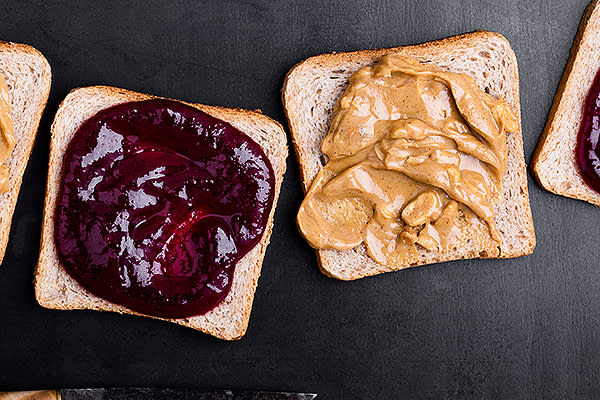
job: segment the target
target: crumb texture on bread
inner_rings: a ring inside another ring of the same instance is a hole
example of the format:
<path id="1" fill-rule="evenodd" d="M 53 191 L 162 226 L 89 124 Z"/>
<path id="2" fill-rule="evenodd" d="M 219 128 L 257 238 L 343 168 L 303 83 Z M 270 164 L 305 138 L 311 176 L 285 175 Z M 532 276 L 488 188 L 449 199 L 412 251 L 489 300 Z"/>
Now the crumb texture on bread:
<path id="1" fill-rule="evenodd" d="M 32 47 L 27 45 L 7 42 L 0 42 L 0 74 L 6 81 L 9 91 L 11 111 L 14 124 L 14 131 L 16 142 L 15 147 L 5 163 L 9 169 L 8 192 L 0 194 L 0 264 L 3 259 L 8 241 L 12 219 L 25 169 L 33 147 L 40 120 L 49 95 L 51 82 L 51 71 L 49 63 L 41 53 Z"/>
<path id="2" fill-rule="evenodd" d="M 503 97 L 514 110 L 521 126 L 518 67 L 516 57 L 507 40 L 500 34 L 480 31 L 419 45 L 373 50 L 327 54 L 312 57 L 298 64 L 288 72 L 282 92 L 282 98 L 300 168 L 303 187 L 306 192 L 320 169 L 325 164 L 320 145 L 329 129 L 333 115 L 334 106 L 348 85 L 349 77 L 360 68 L 374 64 L 385 54 L 399 54 L 411 56 L 424 63 L 431 63 L 451 72 L 463 72 L 473 76 L 479 87 L 496 97 Z M 501 257 L 506 258 L 530 254 L 535 246 L 535 237 L 529 201 L 521 130 L 514 133 L 507 133 L 508 156 L 507 161 L 507 172 L 503 179 L 503 199 L 494 205 L 495 223 L 502 238 Z M 390 268 L 377 263 L 367 256 L 364 244 L 347 251 L 331 250 L 317 250 L 320 268 L 326 275 L 344 280 L 351 280 L 413 266 L 453 260 L 489 256 L 479 248 L 477 237 L 488 228 L 482 224 L 473 226 L 472 239 L 455 251 L 442 253 L 420 250 L 420 262 L 409 265 L 400 265 Z"/>
<path id="3" fill-rule="evenodd" d="M 596 0 L 589 5 L 583 17 L 571 50 L 570 57 L 557 90 L 548 119 L 532 160 L 532 169 L 539 183 L 550 192 L 568 197 L 587 201 L 600 207 L 600 194 L 589 187 L 582 178 L 578 168 L 575 153 L 578 133 L 581 126 L 584 104 L 595 77 L 600 69 L 600 47 L 597 42 L 600 35 L 600 1 Z"/>
<path id="4" fill-rule="evenodd" d="M 150 99 L 156 97 L 111 87 L 95 86 L 73 90 L 64 100 L 57 113 L 53 124 L 47 189 L 44 209 L 43 228 L 39 262 L 35 274 L 35 293 L 39 304 L 47 308 L 68 310 L 73 309 L 87 309 L 141 315 L 124 307 L 94 296 L 75 281 L 60 264 L 54 240 L 54 211 L 60 185 L 63 155 L 72 137 L 83 122 L 101 110 L 120 103 Z M 249 320 L 253 299 L 267 246 L 269 242 L 273 224 L 273 218 L 286 165 L 287 150 L 286 137 L 282 125 L 259 113 L 246 110 L 186 103 L 230 124 L 247 134 L 262 147 L 272 164 L 276 179 L 274 202 L 262 240 L 236 264 L 232 286 L 229 293 L 223 302 L 206 314 L 192 317 L 166 320 L 201 331 L 226 340 L 237 340 L 245 334 Z"/>

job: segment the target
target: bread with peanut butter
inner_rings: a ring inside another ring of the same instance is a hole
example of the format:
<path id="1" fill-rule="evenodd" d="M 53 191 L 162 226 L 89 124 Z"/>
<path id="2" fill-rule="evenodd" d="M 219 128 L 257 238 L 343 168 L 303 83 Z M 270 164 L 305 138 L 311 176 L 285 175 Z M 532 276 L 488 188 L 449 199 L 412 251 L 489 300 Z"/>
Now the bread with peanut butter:
<path id="1" fill-rule="evenodd" d="M 3 259 L 8 241 L 13 214 L 18 197 L 23 175 L 29 159 L 34 143 L 40 120 L 49 95 L 51 82 L 51 71 L 49 63 L 41 53 L 29 45 L 0 41 L 0 264 Z"/>
<path id="2" fill-rule="evenodd" d="M 326 275 L 344 280 L 351 280 L 418 265 L 477 257 L 506 258 L 530 254 L 536 244 L 530 210 L 521 132 L 518 72 L 516 58 L 507 40 L 499 34 L 481 31 L 414 46 L 321 55 L 304 60 L 287 73 L 282 98 L 299 164 L 306 197 L 298 214 L 299 229 L 317 251 L 320 268 Z"/>
<path id="3" fill-rule="evenodd" d="M 577 164 L 576 149 L 579 132 L 581 128 L 586 99 L 600 68 L 600 48 L 597 41 L 600 36 L 600 1 L 596 0 L 589 4 L 582 19 L 571 49 L 570 56 L 557 89 L 548 118 L 532 159 L 532 169 L 540 185 L 552 193 L 576 199 L 583 200 L 600 207 L 600 194 L 586 183 Z"/>
<path id="4" fill-rule="evenodd" d="M 274 174 L 274 199 L 265 230 L 259 242 L 244 256 L 236 264 L 231 288 L 225 298 L 216 307 L 204 314 L 185 318 L 160 318 L 135 312 L 126 307 L 109 301 L 94 295 L 75 280 L 61 264 L 54 235 L 55 208 L 58 201 L 64 155 L 70 142 L 81 125 L 96 113 L 118 104 L 154 99 L 158 97 L 117 88 L 102 86 L 94 86 L 75 89 L 64 100 L 58 110 L 53 123 L 47 189 L 45 200 L 40 256 L 35 272 L 35 295 L 39 304 L 46 308 L 66 310 L 83 309 L 118 312 L 122 314 L 141 315 L 164 320 L 195 329 L 225 340 L 236 340 L 244 335 L 248 325 L 252 304 L 266 249 L 270 239 L 274 214 L 286 165 L 287 143 L 284 131 L 280 124 L 259 112 L 240 109 L 185 103 L 230 124 L 245 133 L 261 147 L 271 163 Z"/>

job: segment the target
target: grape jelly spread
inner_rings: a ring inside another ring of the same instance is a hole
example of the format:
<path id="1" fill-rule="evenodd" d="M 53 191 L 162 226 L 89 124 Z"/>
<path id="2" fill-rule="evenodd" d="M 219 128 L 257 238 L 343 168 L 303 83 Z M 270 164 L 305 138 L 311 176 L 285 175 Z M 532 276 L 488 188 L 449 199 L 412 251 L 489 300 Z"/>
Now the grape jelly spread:
<path id="1" fill-rule="evenodd" d="M 578 134 L 576 148 L 576 159 L 579 170 L 584 180 L 588 186 L 597 192 L 600 192 L 600 98 L 600 71 L 596 76 L 585 101 L 581 126 Z"/>
<path id="2" fill-rule="evenodd" d="M 180 318 L 204 314 L 219 304 L 229 292 L 236 263 L 259 242 L 265 230 L 274 197 L 274 174 L 269 160 L 259 145 L 236 128 L 193 107 L 174 101 L 156 99 L 118 105 L 101 111 L 82 124 L 73 137 L 64 156 L 61 186 L 55 216 L 55 240 L 60 261 L 71 276 L 93 294 L 141 313 L 166 318 Z"/>

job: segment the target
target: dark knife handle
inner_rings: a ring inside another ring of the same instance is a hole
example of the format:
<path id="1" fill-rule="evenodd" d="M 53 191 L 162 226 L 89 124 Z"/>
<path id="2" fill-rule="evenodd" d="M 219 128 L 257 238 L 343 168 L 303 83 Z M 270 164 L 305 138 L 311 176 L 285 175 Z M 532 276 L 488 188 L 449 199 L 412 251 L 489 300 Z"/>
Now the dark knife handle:
<path id="1" fill-rule="evenodd" d="M 142 388 L 108 388 L 104 389 L 67 389 L 61 390 L 61 400 L 163 400 L 170 399 L 177 400 L 233 400 L 232 393 L 225 391 L 198 391 L 190 389 L 164 389 Z"/>
<path id="2" fill-rule="evenodd" d="M 217 390 L 187 389 L 183 388 L 179 389 L 141 388 L 106 388 L 102 389 L 67 389 L 61 390 L 61 400 L 174 400 L 312 400 L 316 395 L 310 394 L 271 392 L 234 391 L 224 390 Z"/>

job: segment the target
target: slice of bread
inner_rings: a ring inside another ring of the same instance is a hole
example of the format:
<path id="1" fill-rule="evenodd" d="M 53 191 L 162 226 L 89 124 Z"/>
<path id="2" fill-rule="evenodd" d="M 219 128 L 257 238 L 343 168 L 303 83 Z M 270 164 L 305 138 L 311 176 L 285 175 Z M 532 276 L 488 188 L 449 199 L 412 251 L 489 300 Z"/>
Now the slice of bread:
<path id="1" fill-rule="evenodd" d="M 8 242 L 13 213 L 16 205 L 24 172 L 34 144 L 38 126 L 50 92 L 51 80 L 51 69 L 47 60 L 39 51 L 28 45 L 0 41 L 0 74 L 6 81 L 9 91 L 11 114 L 13 119 L 16 144 L 6 162 L 9 172 L 9 188 L 8 192 L 0 194 L 0 263 L 2 262 Z"/>
<path id="2" fill-rule="evenodd" d="M 590 3 L 586 10 L 581 22 L 571 50 L 570 56 L 557 90 L 548 118 L 547 122 L 532 159 L 532 169 L 541 186 L 547 190 L 556 194 L 586 201 L 600 207 L 600 194 L 589 187 L 583 179 L 576 164 L 575 149 L 582 118 L 584 104 L 595 77 L 600 69 L 600 47 L 597 42 L 600 37 L 600 1 L 596 0 Z"/>
<path id="3" fill-rule="evenodd" d="M 324 163 L 324 157 L 320 149 L 321 142 L 327 133 L 332 119 L 334 106 L 348 85 L 348 78 L 360 68 L 374 64 L 384 55 L 392 53 L 408 55 L 426 63 L 431 63 L 449 71 L 469 73 L 482 89 L 494 96 L 504 98 L 513 108 L 521 125 L 518 70 L 516 57 L 508 42 L 501 34 L 479 31 L 423 44 L 384 49 L 327 54 L 312 57 L 298 64 L 289 71 L 283 85 L 282 98 L 300 168 L 304 192 L 308 190 L 313 180 Z M 495 222 L 502 239 L 500 259 L 530 254 L 535 246 L 535 237 L 529 201 L 521 131 L 507 134 L 508 156 L 507 172 L 503 180 L 503 199 L 495 205 Z M 317 250 L 319 265 L 324 274 L 342 280 L 351 280 L 418 265 L 487 256 L 476 237 L 489 234 L 485 225 L 473 226 L 472 239 L 455 251 L 442 253 L 420 250 L 420 261 L 414 264 L 389 267 L 377 263 L 368 256 L 364 244 L 347 251 L 329 250 Z"/>
<path id="4" fill-rule="evenodd" d="M 35 291 L 37 300 L 43 307 L 62 310 L 87 309 L 141 315 L 124 307 L 94 296 L 73 279 L 60 264 L 54 240 L 54 216 L 56 201 L 61 181 L 63 155 L 73 135 L 83 122 L 101 110 L 120 103 L 157 98 L 149 95 L 106 86 L 94 86 L 75 89 L 64 99 L 57 112 L 52 128 L 47 190 L 45 200 L 41 246 L 39 260 L 35 273 Z M 274 214 L 286 165 L 287 143 L 285 132 L 280 124 L 259 112 L 237 109 L 186 103 L 228 123 L 246 133 L 262 147 L 271 162 L 276 177 L 274 202 L 265 232 L 261 240 L 236 266 L 231 290 L 223 302 L 205 315 L 178 319 L 166 320 L 201 331 L 225 340 L 237 340 L 245 334 L 249 320 L 253 299 L 267 246 L 271 235 Z"/>

